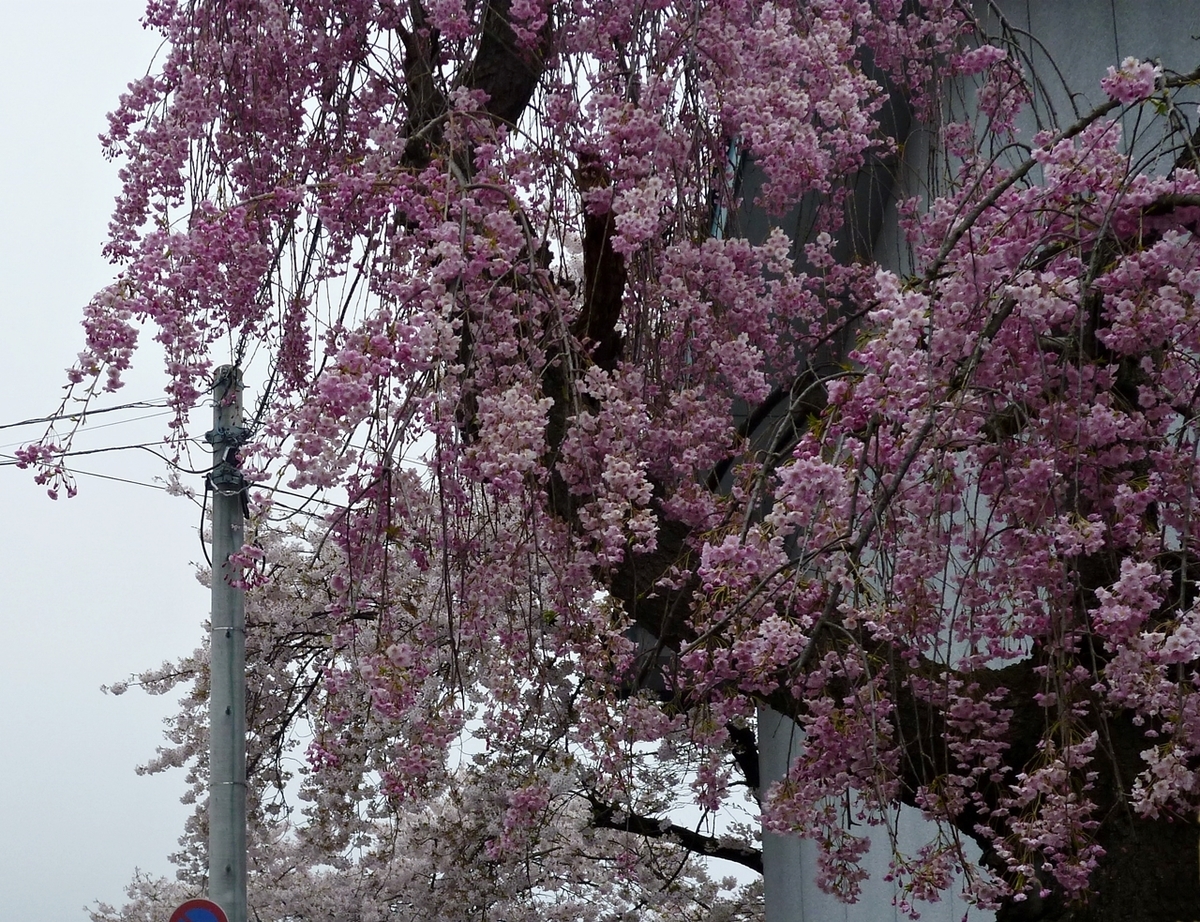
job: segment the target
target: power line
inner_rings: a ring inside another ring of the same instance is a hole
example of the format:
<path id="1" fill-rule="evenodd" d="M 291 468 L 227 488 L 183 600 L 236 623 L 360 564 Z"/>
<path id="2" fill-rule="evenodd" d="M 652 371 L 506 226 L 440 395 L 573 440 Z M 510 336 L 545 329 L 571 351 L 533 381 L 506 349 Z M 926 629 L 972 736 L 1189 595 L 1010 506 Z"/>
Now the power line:
<path id="1" fill-rule="evenodd" d="M 84 476 L 133 485 L 139 486 L 165 492 L 169 492 L 168 488 L 162 485 L 124 478 L 74 468 L 70 470 L 72 475 Z"/>
<path id="2" fill-rule="evenodd" d="M 165 399 L 158 402 L 150 401 L 138 401 L 106 408 L 81 410 L 75 413 L 64 413 L 38 418 L 32 418 L 6 424 L 0 424 L 0 430 L 39 424 L 46 424 L 66 420 L 81 420 L 91 416 L 131 409 L 163 408 L 167 406 Z"/>
<path id="3" fill-rule="evenodd" d="M 291 497 L 305 501 L 299 508 L 272 499 L 273 507 L 294 515 L 302 515 L 313 518 L 322 518 L 322 514 L 302 508 L 309 504 L 317 504 L 338 511 L 345 511 L 347 505 L 313 495 L 308 495 L 265 484 L 256 484 L 248 488 L 269 495 Z M 184 473 L 197 474 L 207 474 L 208 470 L 191 470 L 182 466 L 145 445 L 125 445 L 92 450 L 63 453 L 66 457 L 132 449 L 140 449 L 148 451 L 164 461 L 171 467 Z M 170 492 L 169 488 L 163 485 L 84 470 L 73 467 L 65 469 L 72 474 L 134 485 L 165 492 Z M 19 462 L 14 456 L 0 453 L 0 466 L 16 466 Z"/>
<path id="4" fill-rule="evenodd" d="M 169 411 L 162 411 L 160 412 L 146 414 L 99 425 L 89 426 L 86 431 L 90 433 L 103 429 L 126 425 L 137 422 L 169 415 Z M 0 451 L 15 446 L 24 444 L 23 440 L 0 445 Z M 11 424 L 15 426 L 19 424 Z"/>
<path id="5" fill-rule="evenodd" d="M 324 519 L 328 513 L 321 513 L 305 507 L 316 505 L 337 513 L 345 513 L 350 508 L 345 502 L 337 502 L 320 496 L 315 493 L 306 494 L 263 483 L 246 485 L 249 490 L 254 490 L 271 497 L 272 506 L 284 513 L 284 519 L 298 515 L 314 519 Z M 141 450 L 150 453 L 178 472 L 195 475 L 207 475 L 212 468 L 194 469 L 188 468 L 157 450 L 161 442 L 153 442 L 102 447 L 93 449 L 81 449 L 55 453 L 57 458 L 70 458 L 130 450 Z M 64 466 L 65 473 L 124 483 L 171 493 L 168 487 L 158 484 Z M 17 466 L 21 462 L 13 455 L 0 451 L 0 467 Z M 2 428 L 71 417 L 64 415 L 10 424 Z M 105 412 L 154 405 L 141 402 L 110 408 L 100 412 Z M 298 507 L 279 501 L 275 497 L 295 498 L 302 501 Z M 199 443 L 197 439 L 189 439 L 194 443 Z"/>
<path id="6" fill-rule="evenodd" d="M 157 451 L 153 446 L 158 446 L 160 442 L 151 442 L 107 447 L 56 452 L 54 456 L 59 458 L 83 456 L 135 449 L 146 451 L 165 461 L 171 466 L 183 472 L 194 474 L 202 474 L 207 473 L 209 469 L 195 470 L 184 468 L 174 461 Z M 0 455 L 7 460 L 0 461 L 0 466 L 16 466 L 22 463 L 19 459 L 12 455 L 6 453 Z"/>

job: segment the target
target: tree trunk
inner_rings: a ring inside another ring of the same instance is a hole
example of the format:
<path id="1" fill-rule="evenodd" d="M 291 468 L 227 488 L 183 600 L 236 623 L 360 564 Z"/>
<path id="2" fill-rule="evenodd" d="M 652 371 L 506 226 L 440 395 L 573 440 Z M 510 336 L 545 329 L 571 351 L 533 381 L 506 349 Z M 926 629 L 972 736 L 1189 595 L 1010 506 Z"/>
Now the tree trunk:
<path id="1" fill-rule="evenodd" d="M 1122 816 L 1105 823 L 1098 840 L 1107 852 L 1092 877 L 1088 901 L 1082 905 L 1066 905 L 1055 897 L 1041 899 L 1034 895 L 1024 902 L 1012 903 L 997 912 L 997 922 L 1158 922 L 1195 922 L 1200 919 L 1200 824 L 1194 821 L 1148 820 L 1133 816 Z"/>

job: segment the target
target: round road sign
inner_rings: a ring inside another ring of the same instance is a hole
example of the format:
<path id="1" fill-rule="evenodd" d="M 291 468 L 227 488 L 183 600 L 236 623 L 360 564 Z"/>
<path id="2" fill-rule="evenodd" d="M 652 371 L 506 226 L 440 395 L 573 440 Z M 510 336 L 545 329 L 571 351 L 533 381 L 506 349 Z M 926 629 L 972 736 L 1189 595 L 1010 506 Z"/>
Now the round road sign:
<path id="1" fill-rule="evenodd" d="M 185 902 L 174 911 L 170 918 L 170 922 L 228 922 L 227 916 L 218 904 L 206 899 L 193 899 Z"/>

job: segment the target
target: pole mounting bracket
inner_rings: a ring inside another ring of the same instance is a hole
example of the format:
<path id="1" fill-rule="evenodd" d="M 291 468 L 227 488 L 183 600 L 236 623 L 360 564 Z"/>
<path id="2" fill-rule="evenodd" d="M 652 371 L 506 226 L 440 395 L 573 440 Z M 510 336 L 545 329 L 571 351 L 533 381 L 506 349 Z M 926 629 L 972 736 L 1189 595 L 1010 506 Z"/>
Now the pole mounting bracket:
<path id="1" fill-rule="evenodd" d="M 250 430 L 242 426 L 221 426 L 205 432 L 205 440 L 212 445 L 240 446 L 250 437 Z"/>

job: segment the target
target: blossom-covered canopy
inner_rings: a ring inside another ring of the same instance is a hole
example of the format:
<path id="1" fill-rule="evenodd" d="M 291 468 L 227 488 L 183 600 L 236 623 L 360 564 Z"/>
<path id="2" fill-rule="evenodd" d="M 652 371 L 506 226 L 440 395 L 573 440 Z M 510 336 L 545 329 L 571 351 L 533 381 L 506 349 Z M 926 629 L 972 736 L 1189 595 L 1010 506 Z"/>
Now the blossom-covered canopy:
<path id="1" fill-rule="evenodd" d="M 759 866 L 752 823 L 716 819 L 731 802 L 757 814 L 754 708 L 765 704 L 797 720 L 807 737 L 785 778 L 761 792 L 764 825 L 819 842 L 822 886 L 855 897 L 867 823 L 888 825 L 901 802 L 940 822 L 940 835 L 893 856 L 903 902 L 937 896 L 962 866 L 969 897 L 995 907 L 1084 905 L 1073 918 L 1117 918 L 1089 896 L 1145 877 L 1134 900 L 1195 900 L 1200 883 L 1155 897 L 1147 869 L 1196 852 L 1200 757 L 1200 616 L 1194 608 L 1200 332 L 1200 179 L 1191 112 L 1178 97 L 1198 76 L 1131 59 L 1110 70 L 1101 107 L 1037 126 L 1029 110 L 1033 74 L 1011 32 L 990 33 L 954 0 L 766 2 L 735 0 L 153 0 L 145 21 L 167 40 L 159 67 L 129 87 L 104 140 L 124 180 L 106 249 L 120 275 L 85 311 L 86 348 L 70 373 L 78 394 L 119 387 L 143 329 L 164 348 L 179 451 L 216 364 L 239 363 L 256 396 L 253 439 L 242 448 L 257 536 L 241 553 L 251 598 L 253 773 L 282 790 L 289 747 L 306 746 L 305 819 L 290 830 L 260 801 L 256 882 L 264 918 L 300 918 L 286 893 L 330 893 L 326 918 L 607 918 L 652 910 L 667 918 L 714 918 L 718 890 L 688 850 Z M 936 134 L 928 185 L 902 184 L 903 265 L 877 263 L 856 219 L 904 162 L 908 124 Z M 204 652 L 143 678 L 155 688 L 195 676 L 195 691 L 159 764 L 191 761 L 202 780 Z M 74 489 L 55 433 L 22 454 L 52 489 Z M 738 232 L 750 211 L 779 216 L 800 205 L 802 234 Z M 754 912 L 745 893 L 720 911 Z"/>

